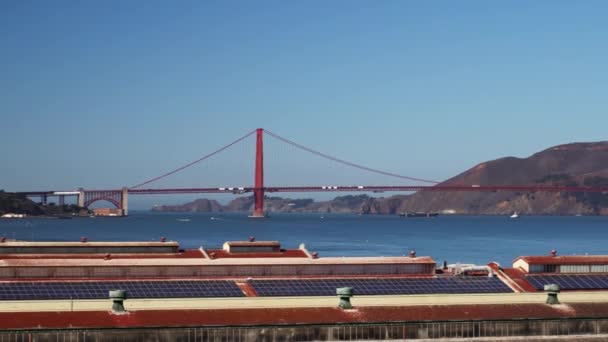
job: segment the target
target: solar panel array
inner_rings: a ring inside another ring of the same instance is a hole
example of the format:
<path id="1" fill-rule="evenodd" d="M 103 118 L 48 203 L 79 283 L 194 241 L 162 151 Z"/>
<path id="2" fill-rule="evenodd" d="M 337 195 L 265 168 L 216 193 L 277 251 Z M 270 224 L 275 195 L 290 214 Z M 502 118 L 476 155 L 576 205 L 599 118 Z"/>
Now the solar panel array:
<path id="1" fill-rule="evenodd" d="M 544 290 L 544 285 L 551 284 L 555 284 L 559 285 L 561 289 L 566 290 L 597 289 L 608 289 L 608 275 L 586 275 L 563 274 L 559 275 L 526 276 L 526 280 L 538 290 Z"/>
<path id="2" fill-rule="evenodd" d="M 0 283 L 0 300 L 58 299 L 107 299 L 110 290 L 126 290 L 128 298 L 178 298 L 201 297 L 240 297 L 245 296 L 234 281 L 109 281 L 107 282 L 36 282 Z"/>
<path id="3" fill-rule="evenodd" d="M 483 277 L 451 277 L 447 278 L 390 278 L 368 279 L 323 279 L 291 280 L 251 280 L 250 283 L 254 288 L 259 296 L 336 296 L 336 288 L 345 287 L 352 287 L 355 295 L 390 295 L 413 294 L 458 293 L 500 293 L 513 292 L 510 288 L 497 278 Z"/>

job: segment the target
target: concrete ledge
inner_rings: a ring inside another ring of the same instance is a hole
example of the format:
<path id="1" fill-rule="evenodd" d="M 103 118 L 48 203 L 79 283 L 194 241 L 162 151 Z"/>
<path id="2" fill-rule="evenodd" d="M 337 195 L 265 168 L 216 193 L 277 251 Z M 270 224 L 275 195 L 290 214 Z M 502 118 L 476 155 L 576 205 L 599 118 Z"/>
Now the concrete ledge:
<path id="1" fill-rule="evenodd" d="M 228 298 L 191 298 L 151 299 L 129 299 L 125 301 L 125 307 L 129 310 L 172 310 L 195 309 L 211 309 L 278 308 L 306 308 L 335 307 L 339 304 L 336 296 L 329 297 L 250 297 Z M 523 304 L 541 304 L 545 302 L 546 293 L 505 293 L 503 294 L 459 294 L 380 296 L 355 296 L 350 299 L 354 307 L 412 306 L 445 305 Z M 56 300 L 6 301 L 0 302 L 0 312 L 30 312 L 107 310 L 112 303 L 108 299 L 101 300 Z M 559 294 L 560 301 L 565 304 L 580 303 L 608 303 L 608 297 L 605 292 L 568 292 Z"/>

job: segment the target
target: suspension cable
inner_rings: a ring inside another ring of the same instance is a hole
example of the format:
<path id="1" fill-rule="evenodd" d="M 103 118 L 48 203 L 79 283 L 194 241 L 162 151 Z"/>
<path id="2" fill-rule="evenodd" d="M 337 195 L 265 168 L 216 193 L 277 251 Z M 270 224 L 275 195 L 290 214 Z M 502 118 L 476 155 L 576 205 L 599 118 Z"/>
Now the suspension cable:
<path id="1" fill-rule="evenodd" d="M 134 189 L 153 182 L 169 176 L 174 174 L 209 158 L 242 141 L 256 132 L 255 130 L 254 130 L 226 145 L 218 149 L 213 152 L 203 156 L 198 159 L 166 173 L 143 182 L 129 188 L 130 189 Z"/>
<path id="2" fill-rule="evenodd" d="M 264 130 L 265 133 L 279 140 L 291 145 L 295 147 L 313 154 L 333 161 L 339 163 L 363 170 L 392 177 L 434 184 L 441 183 L 437 181 L 405 176 L 372 168 L 361 165 L 343 160 L 318 151 L 312 149 L 299 144 L 295 142 L 280 136 L 267 130 Z"/>

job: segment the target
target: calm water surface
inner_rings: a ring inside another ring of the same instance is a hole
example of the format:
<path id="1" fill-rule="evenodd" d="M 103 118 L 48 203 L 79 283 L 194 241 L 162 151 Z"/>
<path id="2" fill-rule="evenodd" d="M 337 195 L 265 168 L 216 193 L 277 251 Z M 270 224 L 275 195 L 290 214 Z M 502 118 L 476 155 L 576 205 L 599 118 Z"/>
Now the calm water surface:
<path id="1" fill-rule="evenodd" d="M 560 254 L 608 254 L 608 217 L 540 216 L 523 216 L 517 219 L 495 216 L 442 216 L 430 219 L 422 218 L 401 218 L 394 216 L 365 216 L 334 214 L 276 214 L 268 219 L 249 219 L 245 214 L 161 213 L 135 212 L 126 218 L 77 218 L 69 220 L 51 219 L 36 219 L 0 220 L 0 235 L 21 240 L 49 241 L 66 240 L 76 241 L 83 235 L 94 241 L 156 241 L 162 236 L 177 241 L 185 248 L 200 247 L 218 247 L 226 240 L 243 240 L 253 235 L 259 240 L 279 240 L 286 248 L 296 248 L 302 241 L 310 251 L 316 251 L 322 256 L 386 256 L 407 254 L 412 248 L 420 255 L 431 255 L 439 264 L 443 261 L 484 264 L 490 261 L 495 261 L 508 266 L 517 255 L 543 255 L 556 248 Z M 190 219 L 185 222 L 178 219 Z"/>

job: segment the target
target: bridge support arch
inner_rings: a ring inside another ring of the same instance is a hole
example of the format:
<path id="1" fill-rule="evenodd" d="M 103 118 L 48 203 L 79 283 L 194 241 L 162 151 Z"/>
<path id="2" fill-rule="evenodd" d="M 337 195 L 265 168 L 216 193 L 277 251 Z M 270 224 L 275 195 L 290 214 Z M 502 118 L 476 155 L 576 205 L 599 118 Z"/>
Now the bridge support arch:
<path id="1" fill-rule="evenodd" d="M 106 201 L 112 204 L 116 209 L 120 209 L 118 213 L 110 213 L 111 216 L 115 215 L 124 216 L 128 215 L 128 187 L 124 187 L 119 190 L 84 190 L 83 188 L 79 188 L 78 201 L 78 207 L 88 207 L 95 202 L 100 201 Z M 100 215 L 107 215 L 105 213 Z"/>

